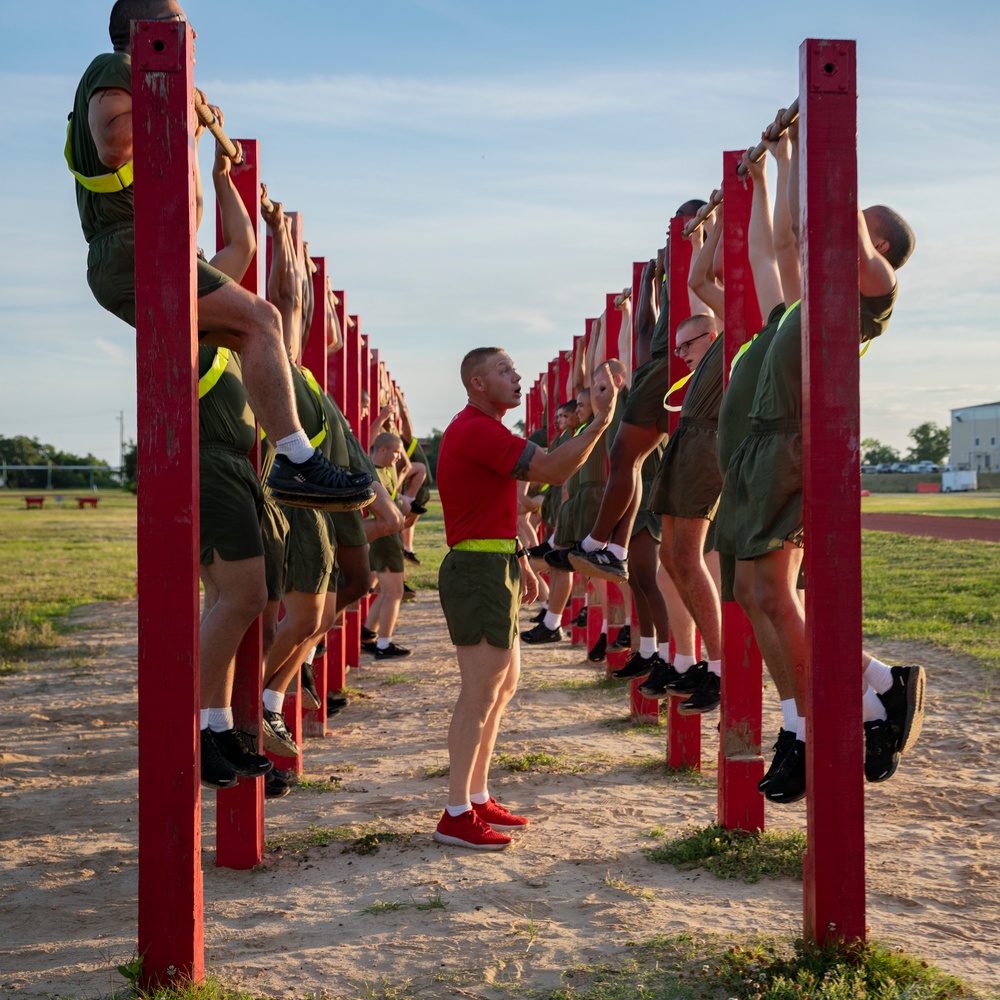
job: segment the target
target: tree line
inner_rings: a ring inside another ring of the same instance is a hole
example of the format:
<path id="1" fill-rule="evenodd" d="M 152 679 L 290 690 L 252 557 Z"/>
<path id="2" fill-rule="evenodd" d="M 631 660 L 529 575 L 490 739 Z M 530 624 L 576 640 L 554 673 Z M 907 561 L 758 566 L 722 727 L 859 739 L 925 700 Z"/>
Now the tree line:
<path id="1" fill-rule="evenodd" d="M 0 460 L 7 465 L 39 465 L 47 468 L 28 470 L 7 470 L 6 481 L 7 488 L 28 489 L 45 489 L 49 482 L 49 465 L 67 465 L 106 466 L 104 462 L 91 454 L 80 456 L 41 442 L 37 439 L 24 436 L 5 437 L 0 434 Z M 51 482 L 54 489 L 74 489 L 89 488 L 92 473 L 86 469 L 76 470 L 52 469 Z M 93 475 L 93 484 L 99 488 L 115 488 L 120 485 L 117 471 L 94 470 Z"/>
<path id="2" fill-rule="evenodd" d="M 906 456 L 902 457 L 898 450 L 873 438 L 864 438 L 861 443 L 862 456 L 861 460 L 863 465 L 875 465 L 900 461 L 911 462 L 929 461 L 940 465 L 948 454 L 950 447 L 950 432 L 948 428 L 941 427 L 932 422 L 928 421 L 910 430 L 907 436 L 914 442 Z"/>

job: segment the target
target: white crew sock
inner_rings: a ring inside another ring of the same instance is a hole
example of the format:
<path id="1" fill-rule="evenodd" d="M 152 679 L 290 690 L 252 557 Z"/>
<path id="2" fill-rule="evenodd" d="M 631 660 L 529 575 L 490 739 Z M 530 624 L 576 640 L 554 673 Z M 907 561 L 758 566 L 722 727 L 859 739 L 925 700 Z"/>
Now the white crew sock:
<path id="1" fill-rule="evenodd" d="M 208 711 L 208 726 L 214 732 L 225 732 L 234 729 L 234 720 L 232 706 L 221 708 L 210 708 Z"/>
<path id="2" fill-rule="evenodd" d="M 200 729 L 204 730 L 209 728 L 209 717 L 210 709 L 200 709 Z"/>
<path id="3" fill-rule="evenodd" d="M 658 643 L 658 654 L 664 662 L 670 662 L 670 655 L 669 642 Z"/>
<path id="4" fill-rule="evenodd" d="M 781 701 L 781 706 L 783 718 L 782 728 L 789 732 L 795 732 L 798 715 L 794 697 Z"/>
<path id="5" fill-rule="evenodd" d="M 884 694 L 891 688 L 893 682 L 891 668 L 873 657 L 863 675 L 864 680 L 879 694 Z"/>
<path id="6" fill-rule="evenodd" d="M 450 805 L 446 805 L 446 810 L 449 815 L 453 817 L 457 817 L 472 810 L 471 804 L 465 804 L 457 806 L 454 806 Z"/>
<path id="7" fill-rule="evenodd" d="M 550 611 L 546 611 L 544 622 L 545 627 L 551 630 L 555 630 L 561 626 L 562 617 L 562 613 L 557 613 Z"/>
<path id="8" fill-rule="evenodd" d="M 284 693 L 265 688 L 263 692 L 263 707 L 268 711 L 281 712 L 283 705 L 284 697 Z"/>
<path id="9" fill-rule="evenodd" d="M 657 653 L 657 646 L 655 637 L 650 637 L 640 636 L 639 652 L 642 659 L 648 659 Z"/>
<path id="10" fill-rule="evenodd" d="M 602 618 L 602 626 L 601 630 L 602 634 L 607 635 L 608 631 L 609 625 L 607 617 Z"/>
<path id="11" fill-rule="evenodd" d="M 624 625 L 630 628 L 632 622 L 631 615 L 630 611 L 626 613 L 624 621 Z"/>
<path id="12" fill-rule="evenodd" d="M 863 722 L 866 722 L 887 719 L 887 713 L 885 707 L 874 688 L 867 684 L 863 693 L 862 705 L 863 713 Z"/>
<path id="13" fill-rule="evenodd" d="M 676 654 L 673 661 L 673 665 L 678 672 L 683 674 L 697 662 L 693 655 L 683 654 Z"/>
<path id="14" fill-rule="evenodd" d="M 485 790 L 481 792 L 472 793 L 470 796 L 471 803 L 474 804 L 485 805 L 489 800 L 490 796 L 488 790 Z"/>
<path id="15" fill-rule="evenodd" d="M 795 727 L 796 739 L 804 743 L 806 740 L 806 719 L 801 716 L 797 716 Z"/>
<path id="16" fill-rule="evenodd" d="M 316 450 L 310 443 L 304 431 L 300 430 L 275 442 L 275 449 L 277 453 L 286 457 L 295 464 L 302 464 L 312 457 Z"/>
<path id="17" fill-rule="evenodd" d="M 377 648 L 383 650 L 389 647 L 392 641 L 391 637 L 385 637 L 379 636 L 376 642 Z"/>
<path id="18" fill-rule="evenodd" d="M 597 551 L 605 547 L 604 543 L 597 541 L 589 534 L 581 543 L 581 547 L 584 552 L 590 552 Z"/>
<path id="19" fill-rule="evenodd" d="M 627 548 L 610 542 L 606 547 L 609 552 L 618 559 L 623 562 L 627 561 L 628 553 Z"/>
<path id="20" fill-rule="evenodd" d="M 721 677 L 722 663 L 721 659 L 716 660 L 708 660 L 708 671 L 720 677 Z"/>
<path id="21" fill-rule="evenodd" d="M 304 663 L 312 664 L 316 655 L 317 647 L 314 645 L 304 659 Z"/>
<path id="22" fill-rule="evenodd" d="M 547 540 L 547 542 L 552 548 L 556 547 L 555 536 L 555 532 L 553 532 Z"/>

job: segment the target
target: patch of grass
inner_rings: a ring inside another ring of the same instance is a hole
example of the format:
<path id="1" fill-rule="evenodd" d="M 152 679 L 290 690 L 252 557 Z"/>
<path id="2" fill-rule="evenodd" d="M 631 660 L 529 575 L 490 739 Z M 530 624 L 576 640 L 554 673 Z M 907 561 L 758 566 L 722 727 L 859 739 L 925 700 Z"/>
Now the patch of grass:
<path id="1" fill-rule="evenodd" d="M 448 903 L 442 900 L 442 895 L 440 891 L 438 893 L 428 896 L 426 903 L 413 903 L 414 908 L 420 911 L 427 911 L 437 909 L 443 910 L 447 908 Z"/>
<path id="2" fill-rule="evenodd" d="M 629 759 L 625 767 L 650 774 L 654 774 L 671 783 L 684 787 L 693 787 L 697 788 L 715 786 L 716 782 L 716 775 L 714 770 L 707 775 L 696 768 L 688 766 L 677 768 L 670 767 L 665 753 Z"/>
<path id="3" fill-rule="evenodd" d="M 424 769 L 423 774 L 424 778 L 431 779 L 446 777 L 450 776 L 450 765 L 445 764 L 443 765 L 433 765 Z"/>
<path id="4" fill-rule="evenodd" d="M 405 683 L 409 683 L 410 678 L 404 674 L 391 674 L 382 679 L 381 683 L 385 686 L 388 686 Z"/>
<path id="5" fill-rule="evenodd" d="M 557 769 L 564 761 L 564 757 L 542 752 L 526 752 L 515 754 L 501 752 L 495 755 L 494 762 L 498 768 L 518 773 L 530 771 L 541 771 L 547 773 Z"/>
<path id="6" fill-rule="evenodd" d="M 643 899 L 650 900 L 655 899 L 655 893 L 650 889 L 641 887 L 628 883 L 621 877 L 613 878 L 609 869 L 602 881 L 608 886 L 638 897 Z"/>
<path id="7" fill-rule="evenodd" d="M 561 690 L 578 692 L 582 694 L 613 694 L 618 696 L 627 691 L 627 686 L 621 681 L 601 675 L 594 678 L 558 680 L 535 679 L 528 674 L 529 681 L 528 685 L 531 689 L 540 691 L 549 690 Z"/>
<path id="8" fill-rule="evenodd" d="M 399 842 L 408 843 L 413 834 L 393 831 L 389 829 L 383 828 L 366 832 L 356 837 L 344 847 L 342 853 L 355 853 L 361 855 L 371 855 L 379 853 L 382 845 L 386 843 Z"/>
<path id="9" fill-rule="evenodd" d="M 802 878 L 802 855 L 805 849 L 806 839 L 803 831 L 753 833 L 736 830 L 728 830 L 716 824 L 654 847 L 643 849 L 644 855 L 653 863 L 672 864 L 680 870 L 703 868 L 722 879 L 740 879 L 748 883 L 755 883 L 764 878 Z"/>
<path id="10" fill-rule="evenodd" d="M 412 838 L 412 833 L 393 830 L 378 818 L 374 823 L 335 827 L 321 827 L 312 823 L 306 830 L 285 832 L 267 840 L 265 846 L 268 851 L 295 858 L 305 855 L 312 849 L 326 848 L 334 844 L 343 844 L 342 853 L 354 853 L 365 855 L 378 853 L 383 844 L 393 842 L 407 842 Z"/>
<path id="11" fill-rule="evenodd" d="M 387 912 L 397 911 L 401 909 L 403 905 L 400 901 L 387 901 L 377 900 L 372 904 L 362 908 L 361 912 L 377 915 Z"/>
<path id="12" fill-rule="evenodd" d="M 661 736 L 667 728 L 665 718 L 655 723 L 633 723 L 630 715 L 601 720 L 601 725 L 618 732 L 626 737 L 631 736 L 650 735 Z"/>
<path id="13" fill-rule="evenodd" d="M 528 939 L 525 949 L 525 953 L 528 952 L 535 941 L 539 931 L 539 927 L 533 916 L 533 905 L 529 909 L 529 917 L 525 920 L 516 922 L 512 928 L 512 933 L 516 935 L 525 934 Z"/>
<path id="14" fill-rule="evenodd" d="M 449 904 L 443 900 L 441 892 L 427 897 L 427 901 L 422 903 L 414 902 L 404 903 L 400 901 L 385 902 L 378 899 L 369 906 L 363 908 L 361 912 L 377 914 L 389 911 L 395 911 L 407 907 L 420 911 L 428 911 L 437 909 L 445 910 Z"/>
<path id="15" fill-rule="evenodd" d="M 383 975 L 376 981 L 370 980 L 366 977 L 361 980 L 352 982 L 352 986 L 360 991 L 358 995 L 358 1000 L 407 1000 L 414 995 L 411 988 L 412 980 L 407 979 L 399 983 L 392 983 L 387 976 Z"/>
<path id="16" fill-rule="evenodd" d="M 875 494 L 861 499 L 861 512 L 914 513 L 954 517 L 973 517 L 1000 518 L 1000 493 L 979 491 L 963 493 L 935 494 Z"/>
<path id="17" fill-rule="evenodd" d="M 342 790 L 342 779 L 333 775 L 328 779 L 314 779 L 303 776 L 295 783 L 297 788 L 306 789 L 315 792 L 322 793 Z"/>
<path id="18" fill-rule="evenodd" d="M 421 516 L 417 522 L 414 537 L 414 548 L 420 560 L 419 566 L 406 562 L 406 578 L 408 583 L 418 591 L 437 591 L 440 565 L 448 551 L 445 535 L 443 517 L 438 494 L 435 488 L 427 505 L 428 513 Z"/>

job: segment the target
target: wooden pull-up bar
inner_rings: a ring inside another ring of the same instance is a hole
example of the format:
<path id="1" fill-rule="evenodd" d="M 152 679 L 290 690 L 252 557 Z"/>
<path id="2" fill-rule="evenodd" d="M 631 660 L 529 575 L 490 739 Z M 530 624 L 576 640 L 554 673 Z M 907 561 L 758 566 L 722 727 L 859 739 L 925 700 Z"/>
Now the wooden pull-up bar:
<path id="1" fill-rule="evenodd" d="M 764 137 L 749 154 L 750 162 L 757 163 L 765 156 L 767 148 L 766 143 L 774 141 L 782 135 L 798 117 L 799 102 L 797 97 L 783 113 L 764 130 Z M 700 227 L 715 211 L 723 201 L 722 184 L 710 196 L 706 205 L 702 206 L 691 221 L 684 227 L 683 236 L 688 237 Z M 737 167 L 737 174 L 742 177 L 747 175 L 747 169 L 742 162 Z"/>
<path id="2" fill-rule="evenodd" d="M 201 92 L 195 89 L 194 94 L 195 110 L 200 120 L 216 139 L 223 150 L 229 158 L 238 163 L 242 161 L 242 153 L 226 134 L 205 100 L 203 100 Z"/>

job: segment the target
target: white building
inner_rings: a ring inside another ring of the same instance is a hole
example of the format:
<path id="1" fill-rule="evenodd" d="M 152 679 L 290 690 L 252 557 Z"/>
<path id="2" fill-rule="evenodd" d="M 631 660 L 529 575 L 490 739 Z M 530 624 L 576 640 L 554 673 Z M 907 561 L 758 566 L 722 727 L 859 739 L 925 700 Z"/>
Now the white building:
<path id="1" fill-rule="evenodd" d="M 953 469 L 967 469 L 989 472 L 1000 471 L 1000 402 L 995 402 L 951 410 L 950 460 Z"/>

